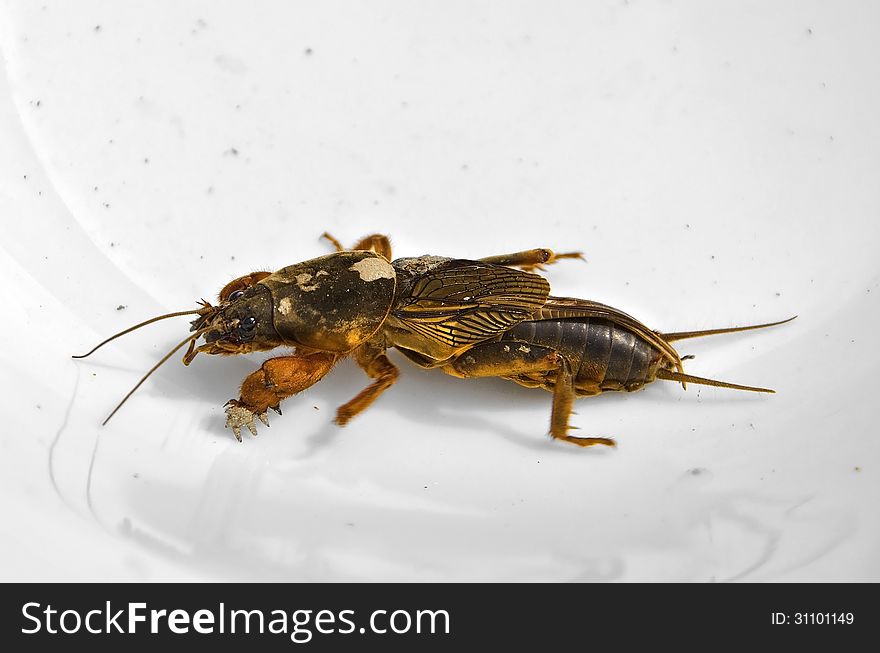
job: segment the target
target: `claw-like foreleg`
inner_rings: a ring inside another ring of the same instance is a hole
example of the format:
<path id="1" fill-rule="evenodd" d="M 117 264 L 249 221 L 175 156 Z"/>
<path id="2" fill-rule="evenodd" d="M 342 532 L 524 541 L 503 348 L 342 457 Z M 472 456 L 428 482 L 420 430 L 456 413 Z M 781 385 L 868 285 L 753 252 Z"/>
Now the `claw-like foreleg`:
<path id="1" fill-rule="evenodd" d="M 254 418 L 256 417 L 268 427 L 269 425 L 268 416 L 266 412 L 256 413 L 235 400 L 230 400 L 226 406 L 226 415 L 227 413 L 226 427 L 231 428 L 236 439 L 241 443 L 241 427 L 246 427 L 255 438 L 257 435 L 257 430 L 255 425 Z"/>
<path id="2" fill-rule="evenodd" d="M 242 384 L 240 398 L 231 400 L 226 405 L 226 427 L 231 428 L 236 438 L 241 442 L 241 430 L 244 426 L 256 437 L 255 417 L 269 427 L 267 410 L 271 408 L 281 414 L 280 401 L 301 391 L 318 382 L 335 364 L 338 356 L 328 353 L 317 353 L 305 356 L 294 355 L 275 358 L 265 361 L 260 369 L 247 376 Z"/>

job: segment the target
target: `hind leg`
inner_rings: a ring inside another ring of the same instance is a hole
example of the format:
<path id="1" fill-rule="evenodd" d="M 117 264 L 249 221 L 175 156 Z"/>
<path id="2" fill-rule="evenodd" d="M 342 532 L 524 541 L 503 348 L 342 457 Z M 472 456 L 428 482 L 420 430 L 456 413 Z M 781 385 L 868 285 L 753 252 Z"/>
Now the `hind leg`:
<path id="1" fill-rule="evenodd" d="M 575 395 L 572 375 L 569 363 L 563 358 L 557 370 L 553 392 L 550 435 L 554 438 L 584 447 L 594 445 L 617 446 L 611 438 L 595 437 L 577 437 L 569 435 L 568 430 L 578 428 L 569 425 L 569 419 L 572 412 L 572 406 Z"/>
<path id="2" fill-rule="evenodd" d="M 526 271 L 531 271 L 536 269 L 543 270 L 544 266 L 556 263 L 559 259 L 570 258 L 584 259 L 582 252 L 578 252 L 556 253 L 552 250 L 544 248 L 538 248 L 529 250 L 518 252 L 481 258 L 479 261 L 511 267 L 518 267 Z"/>
<path id="3" fill-rule="evenodd" d="M 561 357 L 557 352 L 551 349 L 515 341 L 499 341 L 477 345 L 460 354 L 442 367 L 443 371 L 451 375 L 463 378 L 496 377 L 514 378 L 531 375 L 540 376 L 557 368 Z M 541 382 L 536 380 L 536 386 L 540 388 Z"/>
<path id="4" fill-rule="evenodd" d="M 552 388 L 553 394 L 550 435 L 555 439 L 566 441 L 584 447 L 598 444 L 615 447 L 614 441 L 608 438 L 594 437 L 576 437 L 568 435 L 570 427 L 568 423 L 575 394 L 569 362 L 560 353 L 552 349 L 515 341 L 500 341 L 476 346 L 459 355 L 443 368 L 449 374 L 465 378 L 496 376 L 507 378 L 530 387 L 547 387 L 549 382 L 554 379 Z"/>

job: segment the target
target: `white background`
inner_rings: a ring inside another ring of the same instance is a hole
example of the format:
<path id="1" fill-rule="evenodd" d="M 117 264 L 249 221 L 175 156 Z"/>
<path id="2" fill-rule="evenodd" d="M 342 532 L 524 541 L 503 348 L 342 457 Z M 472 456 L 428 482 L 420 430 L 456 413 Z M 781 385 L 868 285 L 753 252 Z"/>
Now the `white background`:
<path id="1" fill-rule="evenodd" d="M 880 580 L 880 447 L 876 423 L 880 151 L 880 6 L 872 2 L 278 2 L 5 2 L 0 5 L 0 297 L 2 304 L 0 471 L 0 578 L 13 579 L 259 580 Z M 162 312 L 187 309 L 245 271 L 276 268 L 328 252 L 318 237 L 326 228 L 348 243 L 374 230 L 392 234 L 397 256 L 433 254 L 473 258 L 538 246 L 586 251 L 588 262 L 564 262 L 547 271 L 556 294 L 588 297 L 617 306 L 659 330 L 686 330 L 801 317 L 775 330 L 679 343 L 691 373 L 778 389 L 771 397 L 659 382 L 640 393 L 584 399 L 576 405 L 579 433 L 617 436 L 618 450 L 582 449 L 548 440 L 549 394 L 497 380 L 464 381 L 417 369 L 392 352 L 402 371 L 399 383 L 344 430 L 330 424 L 334 410 L 368 382 L 350 361 L 284 407 L 284 415 L 240 445 L 223 426 L 222 406 L 260 359 L 200 357 L 187 369 L 174 359 L 152 377 L 106 428 L 98 424 L 144 370 L 188 332 L 185 318 L 153 325 L 80 362 L 69 359 L 115 331 Z"/>

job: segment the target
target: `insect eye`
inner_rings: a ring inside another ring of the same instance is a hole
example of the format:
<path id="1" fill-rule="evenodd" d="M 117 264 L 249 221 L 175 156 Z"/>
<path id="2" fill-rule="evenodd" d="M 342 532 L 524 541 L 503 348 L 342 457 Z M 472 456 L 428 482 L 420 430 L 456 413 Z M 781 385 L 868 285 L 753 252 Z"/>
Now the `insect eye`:
<path id="1" fill-rule="evenodd" d="M 234 301 L 241 297 L 244 293 L 244 290 L 236 290 L 229 295 L 228 300 L 229 301 Z"/>
<path id="2" fill-rule="evenodd" d="M 241 320 L 239 325 L 241 329 L 246 331 L 250 331 L 254 329 L 256 325 L 257 319 L 253 316 L 247 316 Z"/>

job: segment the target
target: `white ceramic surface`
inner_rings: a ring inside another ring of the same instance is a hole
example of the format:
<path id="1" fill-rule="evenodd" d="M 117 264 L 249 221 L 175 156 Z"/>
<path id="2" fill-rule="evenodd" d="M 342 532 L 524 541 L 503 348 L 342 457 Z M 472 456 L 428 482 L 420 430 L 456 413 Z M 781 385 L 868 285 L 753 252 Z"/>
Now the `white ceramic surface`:
<path id="1" fill-rule="evenodd" d="M 46 1 L 0 3 L 0 296 L 2 303 L 0 474 L 0 576 L 5 580 L 880 580 L 880 446 L 876 427 L 880 246 L 880 5 L 873 2 L 149 2 Z M 392 352 L 402 371 L 399 383 L 344 430 L 330 424 L 333 410 L 368 382 L 350 361 L 296 399 L 256 438 L 239 445 L 223 427 L 222 406 L 260 359 L 200 357 L 187 369 L 176 358 L 153 376 L 106 428 L 99 422 L 142 373 L 188 331 L 185 319 L 161 323 L 120 340 L 83 362 L 69 359 L 110 334 L 160 312 L 185 309 L 243 272 L 289 264 L 328 252 L 318 237 L 326 228 L 348 243 L 373 230 L 392 234 L 398 255 L 438 254 L 472 258 L 537 246 L 585 250 L 589 262 L 562 262 L 547 272 L 557 294 L 589 297 L 618 306 L 660 330 L 694 329 L 801 316 L 780 329 L 680 343 L 691 373 L 775 388 L 773 397 L 658 382 L 641 393 L 580 400 L 576 407 L 580 433 L 614 434 L 618 450 L 578 449 L 546 438 L 550 395 L 497 380 L 464 381 L 415 368 Z"/>

